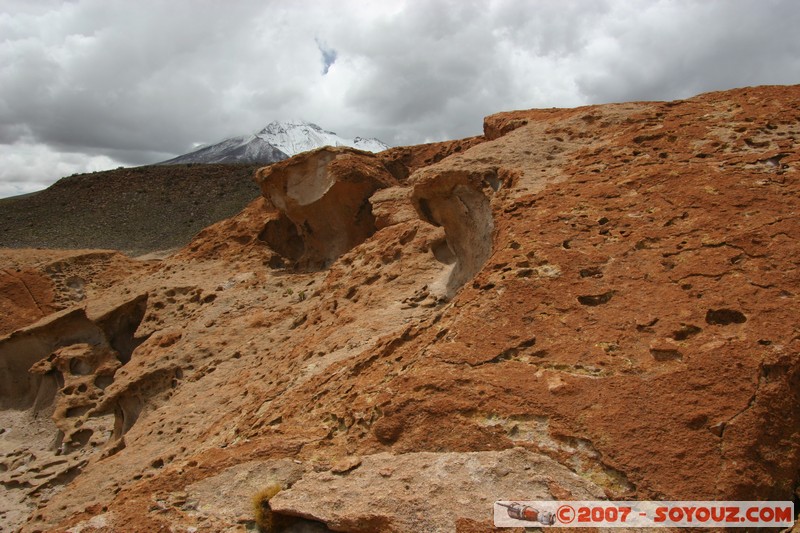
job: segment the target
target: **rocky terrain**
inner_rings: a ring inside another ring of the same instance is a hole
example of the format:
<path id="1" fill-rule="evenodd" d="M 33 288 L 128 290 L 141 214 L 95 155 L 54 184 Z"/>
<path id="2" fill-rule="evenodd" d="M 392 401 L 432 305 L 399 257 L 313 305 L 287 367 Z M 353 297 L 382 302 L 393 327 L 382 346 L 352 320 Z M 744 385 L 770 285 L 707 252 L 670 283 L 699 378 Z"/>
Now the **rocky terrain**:
<path id="1" fill-rule="evenodd" d="M 137 260 L 109 251 L 4 250 L 0 257 L 0 408 L 0 522 L 7 531 L 256 531 L 253 498 L 263 490 L 278 493 L 259 506 L 273 513 L 274 531 L 491 532 L 493 500 L 504 499 L 800 500 L 800 252 L 798 248 L 800 86 L 749 88 L 703 95 L 687 100 L 499 113 L 485 118 L 483 137 L 369 153 L 346 148 L 324 148 L 282 161 L 254 173 L 262 194 L 238 214 L 204 229 L 187 246 L 163 260 Z"/>

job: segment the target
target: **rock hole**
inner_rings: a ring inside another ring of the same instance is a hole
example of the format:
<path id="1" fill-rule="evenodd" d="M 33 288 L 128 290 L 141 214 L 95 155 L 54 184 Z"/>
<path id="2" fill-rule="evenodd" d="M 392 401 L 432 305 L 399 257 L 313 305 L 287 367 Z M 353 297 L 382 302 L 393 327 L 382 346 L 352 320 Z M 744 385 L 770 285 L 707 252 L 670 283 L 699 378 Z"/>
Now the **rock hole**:
<path id="1" fill-rule="evenodd" d="M 706 425 L 708 421 L 708 417 L 705 415 L 697 415 L 691 419 L 687 422 L 687 426 L 691 429 L 698 430 L 702 428 Z"/>
<path id="2" fill-rule="evenodd" d="M 438 239 L 431 244 L 431 250 L 435 258 L 440 262 L 447 265 L 450 265 L 456 262 L 456 258 L 455 254 L 445 239 Z"/>
<path id="3" fill-rule="evenodd" d="M 428 202 L 425 198 L 421 198 L 418 202 L 420 213 L 423 219 L 424 220 L 435 226 L 439 226 L 439 224 L 435 221 Z"/>
<path id="4" fill-rule="evenodd" d="M 93 434 L 93 430 L 88 428 L 84 428 L 77 431 L 72 434 L 70 438 L 70 445 L 74 447 L 82 447 L 88 444 L 90 439 Z"/>
<path id="5" fill-rule="evenodd" d="M 688 339 L 688 338 L 701 332 L 703 330 L 697 326 L 684 324 L 681 328 L 677 330 L 672 333 L 672 338 L 677 341 L 682 341 Z"/>
<path id="6" fill-rule="evenodd" d="M 609 291 L 603 294 L 595 295 L 586 295 L 578 296 L 577 299 L 582 305 L 591 306 L 596 306 L 608 303 L 611 300 L 615 293 L 615 291 Z"/>
<path id="7" fill-rule="evenodd" d="M 39 412 L 52 405 L 58 391 L 64 384 L 63 377 L 60 372 L 53 370 L 42 375 L 38 381 L 38 385 L 36 395 L 34 399 L 32 407 L 33 415 L 37 416 Z"/>
<path id="8" fill-rule="evenodd" d="M 110 385 L 114 382 L 112 375 L 98 375 L 94 381 L 94 385 L 102 390 L 106 389 Z"/>
<path id="9" fill-rule="evenodd" d="M 770 145 L 770 141 L 757 141 L 751 138 L 745 138 L 744 141 L 749 147 L 754 148 L 764 148 Z"/>
<path id="10" fill-rule="evenodd" d="M 141 343 L 145 341 L 146 337 L 136 337 L 135 333 L 141 323 L 147 309 L 148 295 L 144 294 L 116 308 L 98 319 L 97 323 L 105 333 L 109 343 L 116 352 L 119 360 L 123 365 L 130 361 L 132 353 Z"/>
<path id="11" fill-rule="evenodd" d="M 68 418 L 80 417 L 87 413 L 91 408 L 92 410 L 93 405 L 85 405 L 83 406 L 79 406 L 71 407 L 66 410 L 65 416 Z"/>
<path id="12" fill-rule="evenodd" d="M 517 347 L 521 349 L 525 349 L 534 346 L 536 342 L 536 339 L 537 338 L 533 337 L 520 343 Z"/>
<path id="13" fill-rule="evenodd" d="M 299 260 L 303 255 L 305 251 L 305 246 L 296 226 L 283 212 L 278 217 L 278 218 L 268 221 L 258 236 L 259 240 L 265 243 L 276 252 L 288 260 L 295 261 Z"/>
<path id="14" fill-rule="evenodd" d="M 87 361 L 83 359 L 79 358 L 74 358 L 69 361 L 69 370 L 72 375 L 87 375 L 92 373 L 94 369 L 91 364 Z"/>
<path id="15" fill-rule="evenodd" d="M 123 396 L 118 399 L 114 410 L 115 418 L 114 427 L 112 437 L 115 440 L 119 439 L 132 428 L 139 416 L 143 407 L 141 399 L 136 396 Z"/>
<path id="16" fill-rule="evenodd" d="M 767 383 L 773 382 L 779 380 L 783 381 L 786 375 L 791 372 L 791 368 L 788 364 L 782 363 L 777 363 L 773 364 L 763 363 L 760 371 L 761 377 Z"/>
<path id="17" fill-rule="evenodd" d="M 747 319 L 745 315 L 739 311 L 730 309 L 720 309 L 718 310 L 708 309 L 705 319 L 708 324 L 715 325 L 721 325 L 740 324 L 746 322 Z"/>
<path id="18" fill-rule="evenodd" d="M 598 267 L 593 267 L 589 268 L 580 270 L 579 274 L 581 278 L 591 277 L 598 278 L 602 278 L 603 276 L 602 270 Z"/>
<path id="19" fill-rule="evenodd" d="M 406 231 L 400 236 L 399 241 L 401 245 L 405 245 L 413 240 L 417 233 L 417 228 L 413 228 L 413 229 Z"/>
<path id="20" fill-rule="evenodd" d="M 682 360 L 682 354 L 678 350 L 672 349 L 650 349 L 650 353 L 656 361 L 662 362 L 678 360 Z"/>
<path id="21" fill-rule="evenodd" d="M 790 154 L 782 153 L 760 161 L 768 166 L 775 167 L 780 167 L 780 160 Z"/>
<path id="22" fill-rule="evenodd" d="M 501 188 L 502 183 L 500 179 L 498 178 L 496 174 L 487 174 L 484 178 L 485 182 L 488 183 L 491 188 L 496 192 Z"/>

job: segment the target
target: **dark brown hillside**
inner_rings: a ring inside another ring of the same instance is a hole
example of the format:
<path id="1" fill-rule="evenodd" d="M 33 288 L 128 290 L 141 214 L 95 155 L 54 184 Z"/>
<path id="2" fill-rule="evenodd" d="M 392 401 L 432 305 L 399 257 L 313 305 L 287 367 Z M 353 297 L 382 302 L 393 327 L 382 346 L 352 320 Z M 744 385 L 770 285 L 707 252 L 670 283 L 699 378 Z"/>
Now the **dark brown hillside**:
<path id="1" fill-rule="evenodd" d="M 256 166 L 244 165 L 188 165 L 148 166 L 77 175 L 65 178 L 43 191 L 19 197 L 0 199 L 0 247 L 89 248 L 118 249 L 133 255 L 178 247 L 186 243 L 202 228 L 238 212 L 258 195 L 258 188 L 250 178 Z"/>

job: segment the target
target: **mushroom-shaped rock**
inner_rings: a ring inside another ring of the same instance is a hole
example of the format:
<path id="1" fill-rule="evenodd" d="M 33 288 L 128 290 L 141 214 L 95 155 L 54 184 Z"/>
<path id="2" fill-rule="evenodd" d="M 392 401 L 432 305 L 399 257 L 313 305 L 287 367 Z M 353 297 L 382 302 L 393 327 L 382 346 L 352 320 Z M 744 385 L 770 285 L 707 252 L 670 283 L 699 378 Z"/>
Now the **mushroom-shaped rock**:
<path id="1" fill-rule="evenodd" d="M 305 268 L 326 268 L 341 255 L 371 236 L 376 230 L 369 197 L 378 189 L 394 185 L 396 181 L 379 159 L 372 154 L 348 148 L 326 147 L 298 155 L 292 158 L 258 170 L 254 178 L 264 195 L 282 214 L 268 223 L 275 227 L 266 227 L 262 237 L 275 250 Z M 287 244 L 287 238 L 293 241 Z"/>

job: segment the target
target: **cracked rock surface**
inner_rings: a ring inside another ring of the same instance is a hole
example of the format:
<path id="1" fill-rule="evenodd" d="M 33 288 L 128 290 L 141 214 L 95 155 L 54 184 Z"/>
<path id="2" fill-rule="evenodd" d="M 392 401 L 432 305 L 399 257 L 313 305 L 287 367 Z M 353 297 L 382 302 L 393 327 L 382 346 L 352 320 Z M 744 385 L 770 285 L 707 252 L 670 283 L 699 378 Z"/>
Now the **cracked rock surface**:
<path id="1" fill-rule="evenodd" d="M 706 94 L 687 100 L 509 112 L 486 117 L 483 137 L 388 150 L 375 156 L 341 148 L 302 154 L 257 173 L 264 195 L 236 216 L 202 230 L 186 248 L 163 260 L 135 261 L 113 252 L 5 250 L 0 255 L 0 364 L 4 370 L 0 400 L 0 522 L 21 531 L 255 531 L 251 499 L 263 487 L 281 486 L 271 508 L 296 531 L 490 531 L 494 499 L 798 500 L 800 481 L 800 173 L 800 86 L 751 88 Z"/>

